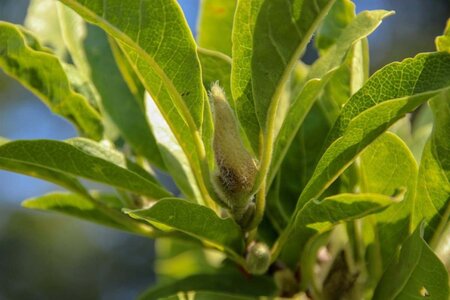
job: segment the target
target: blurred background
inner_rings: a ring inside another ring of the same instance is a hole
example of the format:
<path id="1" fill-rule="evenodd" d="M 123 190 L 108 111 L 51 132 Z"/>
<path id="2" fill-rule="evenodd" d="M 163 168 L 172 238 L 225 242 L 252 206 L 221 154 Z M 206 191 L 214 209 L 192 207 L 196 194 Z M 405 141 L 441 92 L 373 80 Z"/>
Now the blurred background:
<path id="1" fill-rule="evenodd" d="M 51 184 L 35 179 L 11 173 L 0 171 L 0 299 L 132 299 L 155 281 L 153 272 L 154 262 L 154 246 L 152 241 L 63 216 L 26 210 L 20 207 L 20 202 L 25 199 L 43 194 L 58 189 Z M 434 37 L 442 33 L 446 20 L 450 15 L 450 0 L 355 0 L 357 11 L 369 9 L 381 9 L 396 10 L 396 15 L 387 19 L 375 33 L 370 36 L 371 70 L 373 71 L 390 62 L 413 56 L 417 53 L 434 50 Z M 15 81 L 3 74 L 0 69 L 0 135 L 9 139 L 66 139 L 76 136 L 76 132 L 72 126 L 64 120 L 54 115 L 35 97 Z M 28 0 L 0 0 L 0 20 L 22 24 L 28 7 Z M 198 10 L 199 0 L 179 0 L 194 34 Z M 315 55 L 312 51 L 307 51 L 308 60 L 313 60 Z"/>

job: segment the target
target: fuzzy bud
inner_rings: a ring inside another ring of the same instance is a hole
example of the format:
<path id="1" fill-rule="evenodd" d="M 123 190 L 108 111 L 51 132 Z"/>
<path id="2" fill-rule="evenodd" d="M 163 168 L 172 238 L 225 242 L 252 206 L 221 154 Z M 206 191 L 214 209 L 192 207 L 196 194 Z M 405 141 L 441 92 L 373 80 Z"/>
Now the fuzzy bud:
<path id="1" fill-rule="evenodd" d="M 270 250 L 266 244 L 258 242 L 251 245 L 248 251 L 246 258 L 246 267 L 248 272 L 255 275 L 261 275 L 265 273 L 268 269 L 270 264 Z"/>
<path id="2" fill-rule="evenodd" d="M 233 111 L 228 103 L 223 89 L 216 83 L 214 83 L 209 94 L 212 104 L 214 115 L 214 123 L 215 127 L 213 143 L 213 147 L 217 166 L 217 170 L 213 176 L 212 181 L 217 193 L 221 199 L 228 206 L 236 219 L 238 220 L 242 218 L 247 210 L 252 197 L 252 191 L 257 173 L 257 168 L 254 159 L 245 148 L 239 134 L 239 127 Z"/>

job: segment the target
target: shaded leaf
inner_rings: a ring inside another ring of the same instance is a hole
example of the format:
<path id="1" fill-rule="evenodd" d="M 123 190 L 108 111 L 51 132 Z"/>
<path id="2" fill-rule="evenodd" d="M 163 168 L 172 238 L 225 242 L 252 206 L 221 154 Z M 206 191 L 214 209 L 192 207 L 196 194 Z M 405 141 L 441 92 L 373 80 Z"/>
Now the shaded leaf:
<path id="1" fill-rule="evenodd" d="M 236 271 L 232 272 L 227 271 L 223 272 L 220 271 L 214 274 L 201 274 L 195 275 L 182 279 L 176 281 L 169 284 L 162 284 L 152 288 L 140 295 L 139 300 L 145 300 L 158 299 L 162 297 L 166 297 L 180 292 L 197 291 L 206 291 L 227 293 L 227 296 L 237 295 L 250 296 L 268 296 L 273 295 L 276 289 L 274 282 L 267 277 L 259 276 L 246 277 L 241 273 Z M 216 298 L 208 298 L 211 299 L 218 299 Z"/>
<path id="2" fill-rule="evenodd" d="M 449 298 L 449 293 L 448 274 L 444 266 L 422 238 L 422 228 L 419 226 L 415 231 L 405 242 L 397 259 L 389 266 L 378 285 L 373 298 L 374 300 L 407 299 L 428 299 L 445 300 Z"/>
<path id="3" fill-rule="evenodd" d="M 117 127 L 124 138 L 138 154 L 143 156 L 151 163 L 161 169 L 165 170 L 165 166 L 153 135 L 147 122 L 144 111 L 139 102 L 143 100 L 136 99 L 123 79 L 121 74 L 117 66 L 107 38 L 106 34 L 98 28 L 93 26 L 89 26 L 87 36 L 85 42 L 86 55 L 91 67 L 91 77 L 101 97 L 102 105 L 105 111 Z"/>
<path id="4" fill-rule="evenodd" d="M 66 118 L 74 123 L 84 134 L 95 139 L 101 139 L 103 128 L 99 113 L 89 105 L 88 101 L 81 95 L 73 91 L 60 61 L 46 49 L 42 48 L 38 41 L 27 32 L 22 29 L 18 26 L 3 22 L 0 22 L 0 66 L 6 73 L 15 78 L 39 97 L 54 112 Z"/>
<path id="5" fill-rule="evenodd" d="M 182 299 L 203 300 L 207 300 L 211 299 L 220 300 L 251 300 L 256 298 L 250 297 L 242 296 L 226 294 L 226 293 L 211 292 L 195 291 L 190 291 L 190 292 L 174 295 L 167 298 L 161 298 L 161 300 L 177 300 Z"/>

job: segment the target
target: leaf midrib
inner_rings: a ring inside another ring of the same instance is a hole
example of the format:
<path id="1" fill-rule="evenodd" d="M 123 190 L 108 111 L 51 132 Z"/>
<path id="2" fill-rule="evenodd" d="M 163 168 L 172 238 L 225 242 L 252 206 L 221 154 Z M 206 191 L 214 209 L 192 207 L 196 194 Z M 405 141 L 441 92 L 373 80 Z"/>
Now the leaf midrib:
<path id="1" fill-rule="evenodd" d="M 176 104 L 175 106 L 180 108 L 181 114 L 191 131 L 199 131 L 188 108 L 173 83 L 166 74 L 156 62 L 148 53 L 144 51 L 140 45 L 119 29 L 103 18 L 94 13 L 77 2 L 72 0 L 58 0 L 60 1 L 68 3 L 72 6 L 77 8 L 77 10 L 82 11 L 92 19 L 92 23 L 96 24 L 106 31 L 109 31 L 103 27 L 109 27 L 120 40 L 132 47 L 133 50 L 137 51 L 139 55 L 143 57 L 148 64 L 153 68 L 164 83 L 166 83 L 166 87 L 169 91 L 172 99 Z M 197 50 L 194 44 L 195 51 Z"/>
<path id="2" fill-rule="evenodd" d="M 27 165 L 41 168 L 58 173 L 62 173 L 68 176 L 77 176 L 91 180 L 99 182 L 103 182 L 96 179 L 89 178 L 83 175 L 76 174 L 72 173 L 59 169 L 58 169 L 37 163 L 33 162 L 25 162 L 25 161 L 7 157 L 4 157 L 0 156 L 0 159 L 3 159 L 20 164 L 24 164 Z M 132 173 L 134 176 L 138 177 L 149 185 L 156 189 L 159 193 L 164 194 L 168 196 L 172 196 L 169 194 L 154 183 L 150 181 L 138 174 L 130 170 L 122 168 L 119 166 L 113 164 L 113 163 L 105 161 L 105 163 L 111 164 L 115 167 L 119 168 L 126 172 Z M 77 149 L 73 149 L 77 151 L 78 151 L 84 155 L 88 155 L 87 154 Z M 90 156 L 93 158 L 102 160 L 100 159 L 102 158 L 97 158 L 93 156 Z M 106 184 L 111 185 L 111 182 Z M 75 191 L 78 192 L 80 191 Z"/>

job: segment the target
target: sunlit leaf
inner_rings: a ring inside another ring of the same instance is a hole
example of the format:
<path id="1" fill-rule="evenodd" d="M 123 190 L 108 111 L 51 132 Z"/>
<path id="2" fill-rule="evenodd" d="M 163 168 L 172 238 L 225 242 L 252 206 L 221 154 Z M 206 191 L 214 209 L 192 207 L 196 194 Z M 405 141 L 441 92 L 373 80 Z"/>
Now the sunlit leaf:
<path id="1" fill-rule="evenodd" d="M 19 26 L 3 22 L 0 22 L 0 68 L 6 73 L 15 78 L 39 97 L 54 112 L 65 117 L 74 123 L 84 134 L 95 139 L 101 139 L 103 128 L 99 113 L 93 108 L 83 96 L 75 92 L 71 87 L 62 65 L 58 58 L 40 45 L 34 37 Z"/>
<path id="2" fill-rule="evenodd" d="M 209 208 L 180 199 L 172 198 L 166 198 L 157 202 L 151 207 L 147 209 L 126 211 L 133 218 L 144 220 L 153 224 L 160 224 L 187 234 L 228 252 L 236 257 L 243 251 L 243 238 L 241 228 L 230 218 L 223 219 L 217 216 L 215 212 Z"/>
<path id="3" fill-rule="evenodd" d="M 314 40 L 316 49 L 317 48 L 320 54 L 324 53 L 328 48 L 334 44 L 342 32 L 352 20 L 355 14 L 355 6 L 353 2 L 349 0 L 337 0 L 332 7 L 320 26 L 318 31 Z"/>
<path id="4" fill-rule="evenodd" d="M 339 222 L 348 221 L 358 219 L 371 214 L 377 213 L 385 209 L 394 202 L 391 197 L 379 194 L 350 194 L 342 193 L 335 196 L 328 197 L 321 200 L 311 200 L 293 217 L 294 219 L 286 229 L 291 235 L 282 235 L 281 238 L 288 238 L 280 243 L 285 243 L 281 254 L 281 258 L 292 266 L 295 266 L 308 240 L 315 234 L 324 232 L 330 229 Z"/>
<path id="5" fill-rule="evenodd" d="M 233 62 L 231 81 L 233 97 L 236 102 L 236 108 L 241 123 L 244 128 L 253 149 L 257 152 L 260 132 L 260 128 L 266 133 L 268 118 L 273 118 L 276 112 L 276 108 L 284 85 L 296 62 L 304 50 L 319 22 L 327 13 L 334 1 L 333 0 L 307 1 L 298 0 L 292 1 L 277 0 L 273 1 L 253 0 L 249 1 L 239 1 L 236 11 L 232 38 L 233 46 L 232 56 Z"/>
<path id="6" fill-rule="evenodd" d="M 237 0 L 202 0 L 200 9 L 198 26 L 197 31 L 197 38 L 199 46 L 212 50 L 218 51 L 231 57 L 231 39 L 234 15 L 237 3 Z"/>
<path id="7" fill-rule="evenodd" d="M 440 51 L 445 51 L 450 52 L 450 18 L 447 22 L 447 23 L 446 27 L 442 36 L 438 36 L 435 41 L 437 50 Z"/>
<path id="8" fill-rule="evenodd" d="M 362 89 L 357 92 L 346 104 L 331 133 L 329 139 L 334 141 L 326 150 L 319 162 L 310 180 L 299 198 L 293 220 L 281 237 L 282 241 L 292 239 L 291 229 L 296 227 L 296 216 L 305 204 L 313 199 L 317 199 L 323 192 L 351 163 L 358 154 L 377 137 L 385 131 L 396 121 L 419 105 L 443 91 L 450 83 L 450 55 L 443 53 L 420 54 L 415 58 L 406 60 L 401 63 L 394 63 L 385 67 L 372 76 Z M 291 244 L 286 247 L 286 251 L 292 255 L 296 251 L 288 248 L 296 247 Z M 402 85 L 405 89 L 399 89 Z"/>
<path id="9" fill-rule="evenodd" d="M 432 134 L 425 146 L 420 164 L 419 171 L 415 204 L 412 223 L 415 227 L 423 218 L 427 224 L 425 228 L 424 239 L 429 242 L 435 248 L 449 221 L 450 209 L 450 151 L 449 147 L 450 143 L 450 92 L 440 94 L 430 101 L 430 105 L 434 116 L 434 126 Z"/>
<path id="10" fill-rule="evenodd" d="M 159 185 L 145 177 L 127 169 L 126 160 L 118 154 L 109 154 L 108 149 L 98 150 L 95 155 L 91 152 L 93 146 L 79 141 L 75 141 L 76 146 L 63 142 L 47 140 L 35 140 L 33 141 L 16 141 L 7 143 L 0 146 L 0 160 L 4 162 L 7 167 L 3 167 L 3 162 L 0 167 L 8 169 L 8 166 L 17 166 L 19 172 L 21 170 L 26 174 L 42 178 L 42 176 L 47 177 L 53 175 L 58 176 L 62 174 L 61 178 L 72 177 L 81 177 L 116 187 L 156 199 L 171 195 Z M 22 167 L 26 165 L 31 165 L 32 167 L 29 171 Z M 90 152 L 83 151 L 83 147 L 90 147 Z M 59 180 L 57 176 L 54 180 Z"/>
<path id="11" fill-rule="evenodd" d="M 270 183 L 275 175 L 303 121 L 307 115 L 322 89 L 331 77 L 336 69 L 341 63 L 348 51 L 354 43 L 371 33 L 380 23 L 382 19 L 390 15 L 390 12 L 382 11 L 364 12 L 357 16 L 353 22 L 345 29 L 340 37 L 324 56 L 317 60 L 313 65 L 309 73 L 307 78 L 310 78 L 294 101 L 289 111 L 277 136 L 275 143 L 271 169 L 269 175 Z"/>
<path id="12" fill-rule="evenodd" d="M 366 240 L 370 247 L 376 247 L 372 251 L 379 251 L 380 256 L 378 261 L 369 261 L 368 264 L 377 264 L 376 268 L 383 271 L 397 252 L 400 246 L 405 239 L 412 231 L 412 226 L 411 221 L 416 218 L 419 213 L 415 208 L 416 183 L 418 171 L 418 167 L 412 154 L 402 140 L 392 133 L 385 133 L 378 138 L 369 146 L 364 151 L 360 157 L 359 165 L 361 177 L 360 182 L 361 190 L 367 192 L 380 193 L 386 195 L 394 195 L 405 191 L 404 199 L 400 202 L 393 205 L 383 212 L 366 220 L 370 225 L 370 231 L 374 231 L 373 240 Z M 373 278 L 382 274 L 372 274 Z"/>
<path id="13" fill-rule="evenodd" d="M 212 119 L 201 77 L 200 66 L 196 50 L 196 45 L 178 4 L 173 0 L 144 1 L 138 2 L 132 1 L 123 6 L 123 1 L 119 0 L 108 1 L 106 6 L 103 0 L 86 1 L 62 0 L 62 2 L 73 9 L 88 21 L 102 28 L 109 34 L 114 37 L 132 65 L 147 90 L 151 95 L 185 153 L 194 172 L 196 181 L 200 183 L 205 195 L 207 182 L 202 176 L 200 169 L 207 173 L 208 163 L 211 163 L 211 148 L 203 146 L 210 144 L 212 137 Z M 171 26 L 165 26 L 169 21 Z"/>
<path id="14" fill-rule="evenodd" d="M 51 193 L 46 195 L 34 198 L 28 199 L 22 202 L 22 206 L 26 208 L 41 210 L 53 211 L 65 214 L 85 220 L 120 229 L 124 229 L 123 225 L 122 225 L 103 212 L 91 201 L 82 196 L 74 194 L 62 193 Z M 117 201 L 117 198 L 108 199 L 108 204 L 115 209 L 119 204 L 112 201 Z M 98 195 L 98 198 L 103 197 L 108 198 L 106 195 Z"/>

